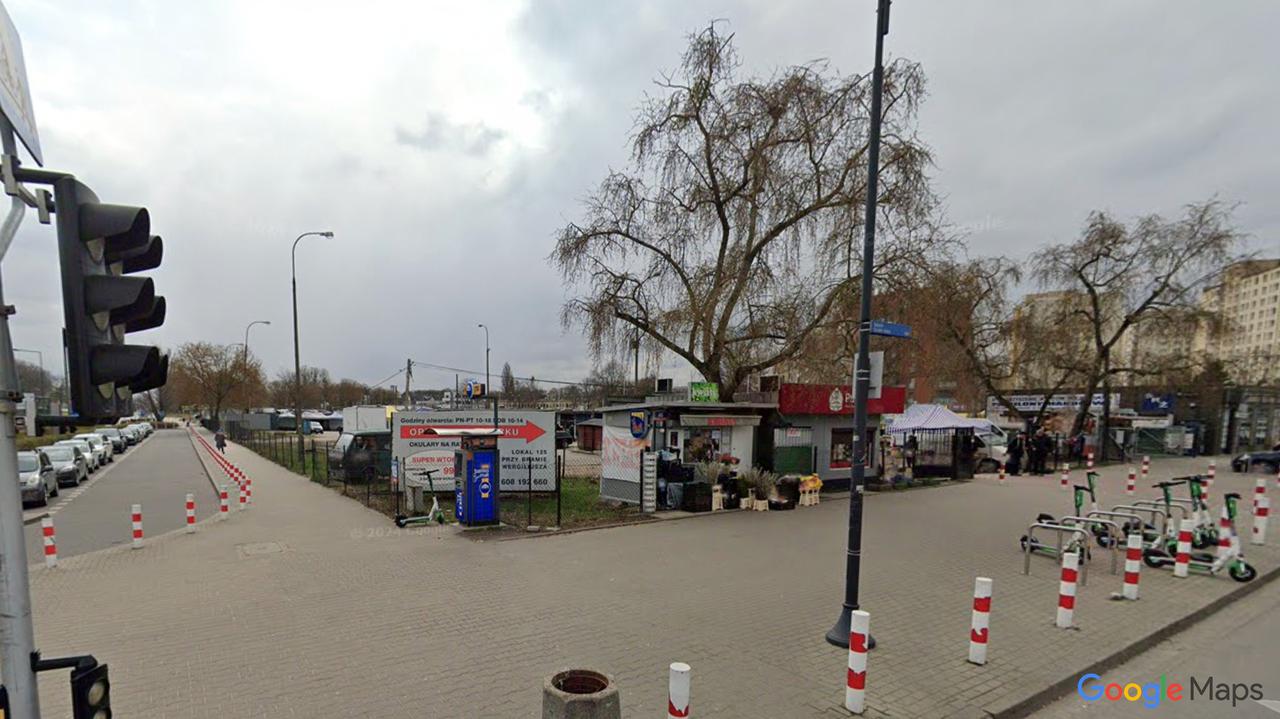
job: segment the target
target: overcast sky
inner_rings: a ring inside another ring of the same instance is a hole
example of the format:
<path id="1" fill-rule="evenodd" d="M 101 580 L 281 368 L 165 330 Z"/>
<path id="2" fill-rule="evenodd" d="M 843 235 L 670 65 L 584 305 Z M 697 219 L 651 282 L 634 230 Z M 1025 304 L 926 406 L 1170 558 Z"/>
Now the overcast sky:
<path id="1" fill-rule="evenodd" d="M 866 72 L 872 63 L 874 0 L 653 0 L 643 3 L 584 0 L 449 2 L 361 2 L 5 0 L 22 40 L 46 167 L 73 172 L 105 201 L 146 205 L 167 252 L 155 280 L 169 307 L 164 327 L 131 338 L 173 347 L 185 341 L 240 342 L 250 320 L 272 321 L 252 330 L 251 345 L 272 373 L 292 365 L 289 246 L 305 230 L 334 230 L 336 239 L 305 238 L 297 250 L 302 358 L 339 376 L 375 383 L 404 365 L 405 358 L 483 370 L 484 336 L 477 323 L 490 325 L 494 374 L 508 360 L 519 375 L 577 379 L 590 369 L 581 337 L 561 331 L 557 315 L 566 290 L 546 261 L 557 227 L 579 216 L 578 201 L 613 167 L 625 165 L 635 107 L 659 71 L 675 67 L 687 35 L 716 18 L 728 20 L 749 74 L 825 57 L 842 73 Z M 1253 250 L 1280 256 L 1280 173 L 1276 164 L 1280 105 L 1279 2 L 1070 2 L 898 0 L 893 9 L 889 53 L 923 62 L 931 93 L 921 112 L 923 136 L 936 151 L 936 181 L 952 222 L 969 231 L 970 253 L 1025 255 L 1042 243 L 1072 237 L 1091 208 L 1108 208 L 1124 218 L 1148 212 L 1176 213 L 1181 205 L 1214 195 L 1242 203 L 1236 217 Z M 6 301 L 18 307 L 12 326 L 15 345 L 43 351 L 45 364 L 60 373 L 62 313 L 53 230 L 29 215 L 4 264 Z M 453 375 L 417 369 L 415 386 L 446 386 Z"/>

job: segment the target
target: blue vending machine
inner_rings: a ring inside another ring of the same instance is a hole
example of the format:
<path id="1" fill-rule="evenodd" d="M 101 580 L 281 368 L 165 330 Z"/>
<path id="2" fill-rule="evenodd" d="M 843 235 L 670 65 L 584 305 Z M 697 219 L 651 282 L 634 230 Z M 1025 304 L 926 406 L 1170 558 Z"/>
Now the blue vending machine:
<path id="1" fill-rule="evenodd" d="M 499 453 L 496 434 L 466 435 L 460 437 L 460 448 L 455 451 L 455 515 L 458 522 L 466 526 L 478 526 L 498 524 L 500 520 L 499 507 Z"/>

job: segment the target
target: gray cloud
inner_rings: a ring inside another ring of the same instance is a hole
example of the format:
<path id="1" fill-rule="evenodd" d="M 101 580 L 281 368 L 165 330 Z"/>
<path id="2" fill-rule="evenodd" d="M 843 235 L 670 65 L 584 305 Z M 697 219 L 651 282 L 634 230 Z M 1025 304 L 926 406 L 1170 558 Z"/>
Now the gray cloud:
<path id="1" fill-rule="evenodd" d="M 464 123 L 452 122 L 439 113 L 429 113 L 420 130 L 414 131 L 399 127 L 395 128 L 395 138 L 397 143 L 428 151 L 442 149 L 459 151 L 472 156 L 482 156 L 488 153 L 495 145 L 506 137 L 506 132 L 489 126 L 482 122 Z"/>

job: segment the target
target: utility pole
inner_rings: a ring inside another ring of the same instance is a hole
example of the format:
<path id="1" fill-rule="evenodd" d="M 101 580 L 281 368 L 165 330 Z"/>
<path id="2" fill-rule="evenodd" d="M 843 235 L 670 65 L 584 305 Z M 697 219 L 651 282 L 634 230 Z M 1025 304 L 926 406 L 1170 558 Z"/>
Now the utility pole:
<path id="1" fill-rule="evenodd" d="M 412 366 L 413 362 L 411 358 L 406 361 L 405 384 L 405 402 L 406 406 L 412 406 L 411 386 L 412 370 Z"/>
<path id="2" fill-rule="evenodd" d="M 869 148 L 869 164 L 864 226 L 864 241 L 860 304 L 859 340 L 854 381 L 855 416 L 850 484 L 850 499 L 847 542 L 845 598 L 837 620 L 825 637 L 830 644 L 845 648 L 849 647 L 851 612 L 859 608 L 859 588 L 865 464 L 868 457 L 866 434 L 871 367 L 869 346 L 871 323 L 872 282 L 881 123 L 881 104 L 884 74 L 883 61 L 883 40 L 888 31 L 891 0 L 878 0 L 875 57 L 872 91 Z M 868 649 L 875 646 L 875 640 L 868 635 Z"/>
<path id="3" fill-rule="evenodd" d="M 0 286 L 0 665 L 4 686 L 9 694 L 10 710 L 18 717 L 39 718 L 38 686 L 31 660 L 35 650 L 28 571 L 17 464 L 17 452 L 15 422 L 16 409 L 15 400 L 21 397 L 18 390 L 16 366 L 9 327 L 9 311 L 4 310 L 3 290 Z M 26 209 L 26 203 L 15 194 L 11 199 L 11 207 L 0 228 L 0 262 L 16 233 Z M 13 128 L 7 118 L 0 114 L 0 135 L 6 160 L 18 158 Z"/>

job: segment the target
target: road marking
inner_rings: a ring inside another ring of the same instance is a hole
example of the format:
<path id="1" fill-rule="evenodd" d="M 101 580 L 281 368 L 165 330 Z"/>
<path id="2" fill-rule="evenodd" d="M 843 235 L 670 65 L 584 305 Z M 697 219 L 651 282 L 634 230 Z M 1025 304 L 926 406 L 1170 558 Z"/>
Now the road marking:
<path id="1" fill-rule="evenodd" d="M 100 468 L 96 475 L 92 476 L 86 481 L 73 488 L 68 488 L 69 492 L 65 498 L 56 505 L 48 507 L 47 512 L 50 517 L 54 516 L 57 512 L 66 507 L 75 499 L 80 496 L 100 480 L 117 468 L 126 459 L 134 455 L 130 453 L 126 455 L 121 455 L 119 460 L 111 463 L 105 468 Z M 135 451 L 151 438 L 147 437 L 132 447 Z M 65 490 L 60 488 L 59 495 Z"/>
<path id="2" fill-rule="evenodd" d="M 1276 700 L 1255 700 L 1262 706 L 1276 713 L 1280 713 L 1280 701 Z"/>

